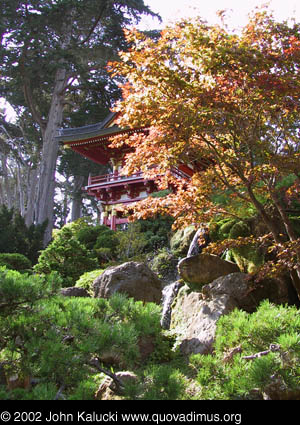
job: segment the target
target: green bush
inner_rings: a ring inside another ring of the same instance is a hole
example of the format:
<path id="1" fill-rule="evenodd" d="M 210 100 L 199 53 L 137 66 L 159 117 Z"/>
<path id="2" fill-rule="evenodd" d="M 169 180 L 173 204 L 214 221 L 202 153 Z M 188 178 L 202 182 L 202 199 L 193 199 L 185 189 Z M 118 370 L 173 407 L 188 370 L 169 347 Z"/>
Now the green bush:
<path id="1" fill-rule="evenodd" d="M 73 235 L 74 231 L 71 226 L 67 225 L 57 232 L 53 240 L 41 254 L 36 265 L 34 267 L 34 272 L 42 274 L 48 274 L 52 271 L 57 271 L 63 279 L 63 286 L 73 286 L 82 274 L 97 268 L 98 266 L 98 262 L 93 253 L 85 248 Z"/>
<path id="2" fill-rule="evenodd" d="M 15 254 L 3 253 L 1 254 L 0 255 L 0 266 L 6 266 L 7 268 L 19 271 L 24 271 L 29 270 L 32 266 L 30 260 L 23 255 L 21 254 Z"/>
<path id="3" fill-rule="evenodd" d="M 141 399 L 148 400 L 174 400 L 182 398 L 185 390 L 185 382 L 182 375 L 178 370 L 174 368 L 169 365 L 153 365 L 145 371 L 146 389 Z"/>
<path id="4" fill-rule="evenodd" d="M 92 399 L 99 383 L 99 373 L 91 369 L 89 363 L 92 357 L 101 357 L 101 353 L 114 349 L 122 360 L 122 368 L 131 368 L 139 363 L 140 359 L 138 344 L 140 338 L 149 335 L 158 342 L 161 337 L 159 306 L 151 303 L 144 304 L 127 298 L 123 295 L 116 294 L 109 299 L 87 298 L 68 298 L 55 295 L 59 287 L 57 276 L 53 274 L 48 277 L 22 275 L 18 272 L 0 268 L 0 292 L 1 296 L 0 309 L 0 358 L 5 367 L 6 376 L 17 374 L 24 377 L 33 376 L 39 381 L 38 386 L 26 389 L 19 388 L 12 391 L 0 387 L 0 399 L 53 399 L 62 384 L 64 388 L 63 393 L 66 399 Z"/>
<path id="5" fill-rule="evenodd" d="M 98 234 L 92 249 L 96 256 L 100 265 L 102 265 L 115 259 L 117 255 L 117 249 L 118 243 L 117 232 L 113 231 L 105 226 L 96 226 Z"/>
<path id="6" fill-rule="evenodd" d="M 87 249 L 93 249 L 97 241 L 97 238 L 102 235 L 102 234 L 107 232 L 110 234 L 114 233 L 108 228 L 108 227 L 100 225 L 89 225 L 89 223 L 87 223 L 82 226 L 81 227 L 76 234 L 76 236 L 80 243 L 84 245 Z"/>
<path id="7" fill-rule="evenodd" d="M 6 319 L 11 315 L 17 315 L 19 308 L 23 309 L 25 304 L 32 306 L 37 301 L 44 298 L 46 299 L 57 293 L 58 290 L 61 286 L 61 280 L 57 273 L 53 272 L 48 277 L 43 277 L 36 275 L 32 275 L 22 274 L 14 270 L 9 270 L 4 267 L 0 267 L 0 316 L 4 315 Z"/>
<path id="8" fill-rule="evenodd" d="M 106 228 L 99 234 L 96 240 L 96 242 L 94 246 L 94 249 L 101 248 L 108 248 L 112 250 L 113 251 L 115 250 L 118 244 L 118 240 L 116 236 L 116 232 L 111 230 L 108 228 Z"/>
<path id="9" fill-rule="evenodd" d="M 93 295 L 93 290 L 92 286 L 93 282 L 98 276 L 102 274 L 104 270 L 102 269 L 97 269 L 92 271 L 84 273 L 76 282 L 75 286 L 78 287 L 86 289 L 90 295 Z"/>
<path id="10" fill-rule="evenodd" d="M 24 218 L 17 212 L 12 209 L 9 210 L 6 206 L 2 205 L 0 209 L 0 253 L 17 253 L 26 256 L 34 264 L 35 264 L 39 255 L 39 250 L 43 249 L 43 237 L 47 222 L 42 225 L 32 225 L 28 228 L 25 223 Z"/>
<path id="11" fill-rule="evenodd" d="M 147 244 L 147 238 L 145 234 L 141 230 L 142 226 L 141 226 L 140 222 L 128 223 L 128 228 L 124 231 L 120 231 L 116 233 L 117 241 L 118 241 L 117 252 L 118 258 L 121 260 L 126 261 L 134 257 L 141 255 L 144 251 Z"/>
<path id="12" fill-rule="evenodd" d="M 162 279 L 166 279 L 170 276 L 175 278 L 174 274 L 175 272 L 176 275 L 177 271 L 176 267 L 178 262 L 178 257 L 177 257 L 172 253 L 165 248 L 162 248 L 153 259 L 151 262 L 151 269 Z"/>
<path id="13" fill-rule="evenodd" d="M 174 221 L 174 218 L 169 216 L 163 216 L 159 215 L 154 218 L 143 220 L 139 220 L 140 230 L 141 234 L 145 236 L 146 244 L 144 248 L 144 252 L 152 252 L 161 249 L 169 244 L 169 237 L 170 239 L 172 225 Z"/>
<path id="14" fill-rule="evenodd" d="M 201 387 L 200 397 L 206 399 L 242 399 L 261 398 L 263 394 L 276 378 L 282 387 L 292 391 L 300 386 L 300 312 L 294 307 L 276 306 L 264 301 L 255 313 L 249 314 L 240 310 L 235 310 L 230 314 L 218 320 L 214 355 L 193 355 L 190 359 L 191 365 L 198 371 L 197 380 Z M 278 345 L 280 350 L 274 352 L 270 351 L 267 355 L 249 360 L 243 359 L 244 356 L 248 356 L 268 350 L 271 344 Z M 235 347 L 240 348 L 231 358 L 230 354 Z"/>

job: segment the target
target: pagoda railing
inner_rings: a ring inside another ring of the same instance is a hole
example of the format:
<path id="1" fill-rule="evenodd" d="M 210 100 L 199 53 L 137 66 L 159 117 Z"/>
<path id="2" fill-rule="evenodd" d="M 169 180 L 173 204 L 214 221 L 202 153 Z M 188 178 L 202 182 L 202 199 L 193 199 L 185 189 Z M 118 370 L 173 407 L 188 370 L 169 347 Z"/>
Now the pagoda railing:
<path id="1" fill-rule="evenodd" d="M 138 172 L 129 176 L 118 174 L 113 173 L 97 176 L 89 176 L 88 181 L 88 186 L 99 185 L 103 185 L 109 183 L 117 182 L 118 181 L 135 179 L 144 177 L 142 172 Z"/>
<path id="2" fill-rule="evenodd" d="M 97 186 L 106 185 L 110 183 L 113 183 L 121 181 L 130 180 L 142 179 L 143 177 L 143 172 L 142 171 L 129 175 L 123 175 L 115 173 L 111 173 L 103 175 L 97 176 L 92 176 L 90 175 L 88 179 L 88 186 Z M 188 179 L 189 177 L 190 176 L 177 168 L 173 167 L 171 171 L 173 175 L 177 178 L 179 178 Z"/>

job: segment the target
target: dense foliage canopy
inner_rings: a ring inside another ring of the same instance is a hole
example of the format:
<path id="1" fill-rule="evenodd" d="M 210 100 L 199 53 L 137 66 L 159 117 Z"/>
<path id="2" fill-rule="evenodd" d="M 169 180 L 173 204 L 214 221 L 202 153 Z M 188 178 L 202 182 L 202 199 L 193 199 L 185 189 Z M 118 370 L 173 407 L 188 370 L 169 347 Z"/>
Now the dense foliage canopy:
<path id="1" fill-rule="evenodd" d="M 290 253 L 284 266 L 297 270 L 298 276 L 293 271 L 295 285 L 300 297 L 299 241 L 292 218 L 299 217 L 300 207 L 299 199 L 300 175 L 299 115 L 300 105 L 299 60 L 300 45 L 299 24 L 279 23 L 266 11 L 254 14 L 241 33 L 233 33 L 223 26 L 210 26 L 200 19 L 183 21 L 163 31 L 157 43 L 137 31 L 127 32 L 127 41 L 133 44 L 131 50 L 121 54 L 122 61 L 109 66 L 113 73 L 128 78 L 123 87 L 123 99 L 115 109 L 121 113 L 119 121 L 120 126 L 143 127 L 149 129 L 146 133 L 131 136 L 125 142 L 134 148 L 134 152 L 127 156 L 125 172 L 129 173 L 140 168 L 149 176 L 160 175 L 162 189 L 171 184 L 177 189 L 163 199 L 148 199 L 136 206 L 135 217 L 143 217 L 152 212 L 167 212 L 175 217 L 178 226 L 194 223 L 207 222 L 217 214 L 245 217 L 257 214 L 264 223 L 271 238 L 282 251 Z M 195 172 L 190 181 L 175 179 L 169 168 L 181 162 L 191 164 Z M 113 142 L 117 146 L 124 142 L 118 138 Z"/>
<path id="2" fill-rule="evenodd" d="M 89 119 L 100 121 L 115 98 L 119 96 L 118 88 L 107 74 L 106 65 L 107 61 L 117 57 L 117 51 L 128 47 L 122 30 L 127 26 L 138 22 L 143 14 L 157 16 L 145 5 L 143 0 L 42 0 L 21 1 L 17 0 L 2 0 L 1 5 L 0 28 L 0 70 L 1 74 L 0 93 L 14 108 L 17 113 L 27 156 L 31 158 L 31 167 L 36 170 L 31 182 L 33 202 L 26 206 L 30 211 L 29 224 L 36 222 L 41 224 L 48 219 L 44 242 L 50 242 L 53 223 L 53 215 L 56 161 L 59 150 L 57 130 L 62 126 L 65 112 L 69 123 L 74 122 L 79 126 L 88 123 Z"/>

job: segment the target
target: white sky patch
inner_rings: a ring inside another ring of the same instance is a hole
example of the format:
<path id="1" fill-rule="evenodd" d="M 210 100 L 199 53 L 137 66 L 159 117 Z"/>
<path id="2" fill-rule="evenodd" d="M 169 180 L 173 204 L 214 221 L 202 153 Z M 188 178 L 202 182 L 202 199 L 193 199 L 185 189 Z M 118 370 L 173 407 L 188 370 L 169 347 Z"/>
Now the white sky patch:
<path id="1" fill-rule="evenodd" d="M 244 26 L 247 22 L 249 13 L 253 11 L 256 7 L 261 7 L 264 5 L 270 5 L 270 10 L 274 10 L 274 17 L 279 21 L 290 19 L 294 19 L 299 22 L 300 20 L 300 0 L 207 0 L 145 0 L 145 3 L 150 7 L 152 11 L 160 14 L 163 20 L 162 24 L 158 25 L 157 20 L 148 17 L 143 19 L 138 28 L 151 29 L 159 27 L 161 28 L 168 24 L 185 17 L 191 17 L 200 16 L 206 20 L 211 24 L 220 23 L 220 19 L 216 16 L 216 12 L 220 10 L 227 10 L 227 17 L 226 21 L 230 27 L 237 29 Z"/>

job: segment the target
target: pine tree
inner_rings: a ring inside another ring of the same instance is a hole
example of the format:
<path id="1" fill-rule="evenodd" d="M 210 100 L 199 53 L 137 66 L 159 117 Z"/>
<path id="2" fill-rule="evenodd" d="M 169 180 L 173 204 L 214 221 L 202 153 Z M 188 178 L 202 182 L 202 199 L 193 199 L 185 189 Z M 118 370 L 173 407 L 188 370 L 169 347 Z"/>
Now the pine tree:
<path id="1" fill-rule="evenodd" d="M 64 113 L 67 104 L 71 105 L 84 92 L 86 98 L 93 96 L 102 100 L 101 104 L 107 103 L 107 92 L 106 61 L 115 57 L 118 50 L 126 48 L 123 30 L 126 26 L 139 21 L 141 14 L 156 16 L 145 4 L 143 0 L 51 0 L 30 0 L 26 1 L 10 0 L 3 0 L 1 4 L 2 12 L 0 19 L 0 39 L 1 43 L 0 68 L 2 79 L 0 86 L 0 94 L 21 112 L 25 110 L 29 113 L 35 126 L 39 130 L 42 139 L 41 160 L 39 168 L 36 221 L 40 224 L 48 220 L 48 226 L 45 235 L 45 244 L 50 240 L 53 223 L 53 215 L 56 163 L 59 147 L 56 137 L 58 128 L 62 126 Z"/>

